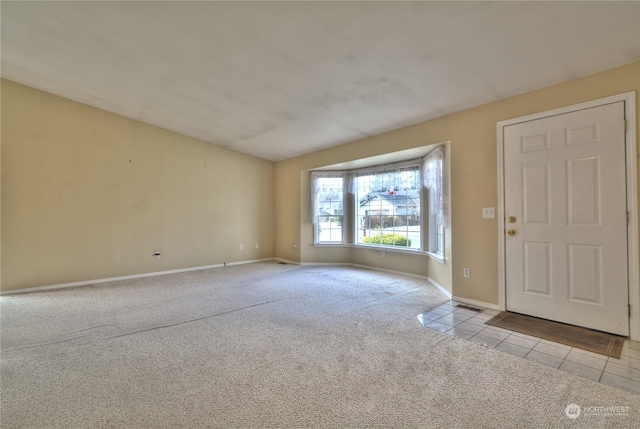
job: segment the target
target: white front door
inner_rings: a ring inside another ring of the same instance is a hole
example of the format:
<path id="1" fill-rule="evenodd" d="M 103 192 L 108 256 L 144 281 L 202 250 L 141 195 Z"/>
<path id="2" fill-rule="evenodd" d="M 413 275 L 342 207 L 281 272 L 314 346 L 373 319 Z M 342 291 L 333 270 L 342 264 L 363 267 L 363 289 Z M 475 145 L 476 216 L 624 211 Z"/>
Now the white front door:
<path id="1" fill-rule="evenodd" d="M 627 336 L 629 334 L 628 296 L 626 178 L 624 115 L 624 102 L 610 104 L 516 124 L 504 127 L 504 183 L 506 310 Z"/>

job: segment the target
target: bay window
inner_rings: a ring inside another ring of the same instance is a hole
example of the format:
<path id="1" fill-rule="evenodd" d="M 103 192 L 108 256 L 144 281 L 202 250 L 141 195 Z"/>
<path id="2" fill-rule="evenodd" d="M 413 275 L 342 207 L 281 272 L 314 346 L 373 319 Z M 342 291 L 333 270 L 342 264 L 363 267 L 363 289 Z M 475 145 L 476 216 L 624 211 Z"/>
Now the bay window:
<path id="1" fill-rule="evenodd" d="M 312 193 L 312 218 L 315 244 L 350 244 L 358 246 L 371 246 L 389 249 L 401 249 L 427 252 L 437 258 L 443 260 L 446 227 L 444 158 L 445 146 L 441 145 L 431 150 L 424 158 L 395 163 L 343 171 L 311 171 Z"/>

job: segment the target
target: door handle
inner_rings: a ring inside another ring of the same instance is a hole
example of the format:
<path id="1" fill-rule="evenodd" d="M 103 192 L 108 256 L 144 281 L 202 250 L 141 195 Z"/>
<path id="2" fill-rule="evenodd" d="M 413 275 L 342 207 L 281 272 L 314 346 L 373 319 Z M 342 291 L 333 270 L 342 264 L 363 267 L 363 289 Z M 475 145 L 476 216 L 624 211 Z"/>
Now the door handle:
<path id="1" fill-rule="evenodd" d="M 508 222 L 511 223 L 515 223 L 517 219 L 513 216 L 509 216 L 507 219 Z"/>
<path id="2" fill-rule="evenodd" d="M 513 229 L 509 229 L 507 232 L 508 235 L 510 236 L 514 236 L 516 233 L 517 232 Z"/>

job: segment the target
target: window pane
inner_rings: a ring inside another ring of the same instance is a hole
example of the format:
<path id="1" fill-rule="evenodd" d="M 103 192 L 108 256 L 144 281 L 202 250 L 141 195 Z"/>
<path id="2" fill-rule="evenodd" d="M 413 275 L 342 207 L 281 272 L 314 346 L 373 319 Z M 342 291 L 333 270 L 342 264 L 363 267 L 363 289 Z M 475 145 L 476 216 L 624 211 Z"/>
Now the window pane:
<path id="1" fill-rule="evenodd" d="M 444 243 L 445 207 L 443 183 L 444 181 L 444 147 L 440 146 L 432 151 L 425 157 L 424 164 L 424 180 L 426 189 L 428 193 L 428 215 L 429 235 L 428 250 L 432 253 L 444 258 Z"/>
<path id="2" fill-rule="evenodd" d="M 316 219 L 315 224 L 315 238 L 317 243 L 339 243 L 343 242 L 342 218 L 343 212 L 343 177 L 316 177 L 314 182 L 315 214 Z"/>
<path id="3" fill-rule="evenodd" d="M 354 184 L 357 204 L 356 211 L 357 231 L 356 242 L 361 244 L 421 249 L 420 230 L 420 176 L 419 167 L 417 166 L 395 171 L 382 171 L 356 177 Z"/>

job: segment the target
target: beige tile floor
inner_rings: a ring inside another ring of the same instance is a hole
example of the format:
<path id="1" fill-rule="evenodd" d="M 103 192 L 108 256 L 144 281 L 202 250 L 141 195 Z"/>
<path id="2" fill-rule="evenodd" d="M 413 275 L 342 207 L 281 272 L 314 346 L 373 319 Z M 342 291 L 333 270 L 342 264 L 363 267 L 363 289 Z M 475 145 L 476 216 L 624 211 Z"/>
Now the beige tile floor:
<path id="1" fill-rule="evenodd" d="M 620 360 L 558 343 L 484 324 L 488 320 L 500 312 L 496 310 L 477 308 L 478 312 L 457 306 L 468 305 L 450 301 L 418 315 L 418 320 L 425 327 L 485 345 L 526 359 L 533 360 L 552 367 L 633 393 L 640 395 L 640 342 L 625 340 Z"/>

